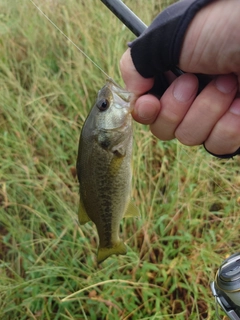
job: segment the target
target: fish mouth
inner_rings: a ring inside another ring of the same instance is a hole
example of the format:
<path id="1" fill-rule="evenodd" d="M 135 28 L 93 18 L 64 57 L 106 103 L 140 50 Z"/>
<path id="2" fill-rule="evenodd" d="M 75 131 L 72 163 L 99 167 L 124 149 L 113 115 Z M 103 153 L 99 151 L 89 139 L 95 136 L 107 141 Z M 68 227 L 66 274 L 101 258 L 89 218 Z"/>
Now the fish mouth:
<path id="1" fill-rule="evenodd" d="M 121 87 L 110 78 L 111 79 L 107 79 L 107 84 L 106 86 L 112 91 L 115 107 L 120 108 L 124 108 L 129 114 L 132 113 L 133 109 L 133 106 L 131 102 L 133 98 L 133 94 L 126 90 Z"/>

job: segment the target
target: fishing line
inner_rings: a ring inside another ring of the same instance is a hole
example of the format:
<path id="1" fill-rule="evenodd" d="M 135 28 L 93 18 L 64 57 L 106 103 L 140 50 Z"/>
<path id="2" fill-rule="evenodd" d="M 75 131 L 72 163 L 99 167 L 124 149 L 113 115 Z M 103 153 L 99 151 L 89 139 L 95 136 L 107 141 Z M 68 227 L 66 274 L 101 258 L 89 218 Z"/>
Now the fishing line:
<path id="1" fill-rule="evenodd" d="M 115 83 L 107 73 L 96 63 L 78 46 L 58 27 L 41 9 L 40 8 L 33 0 L 29 0 L 37 9 L 56 29 L 73 45 L 83 54 L 85 58 L 86 58 L 95 66 L 109 79 Z M 187 150 L 182 149 L 182 151 L 188 154 L 186 151 Z M 217 185 L 220 187 L 218 183 Z"/>
<path id="2" fill-rule="evenodd" d="M 38 6 L 34 1 L 30 0 L 29 0 L 38 10 L 57 30 L 73 45 L 82 53 L 85 57 L 86 58 L 95 66 L 109 79 L 111 79 L 111 77 L 96 63 L 79 47 L 59 28 Z"/>

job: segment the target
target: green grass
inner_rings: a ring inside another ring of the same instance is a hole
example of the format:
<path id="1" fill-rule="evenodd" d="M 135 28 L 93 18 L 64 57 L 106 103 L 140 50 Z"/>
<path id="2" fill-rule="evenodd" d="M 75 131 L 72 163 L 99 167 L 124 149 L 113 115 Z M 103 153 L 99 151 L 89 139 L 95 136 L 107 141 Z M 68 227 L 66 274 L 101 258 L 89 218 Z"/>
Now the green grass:
<path id="1" fill-rule="evenodd" d="M 226 256 L 239 250 L 240 212 L 239 187 L 239 159 L 220 161 L 207 154 L 202 147 L 187 148 L 175 141 L 161 142 L 153 137 L 147 127 L 135 124 L 135 131 L 133 197 L 141 213 L 141 220 L 127 219 L 122 222 L 121 233 L 128 247 L 128 255 L 109 258 L 98 269 L 96 263 L 97 236 L 93 224 L 80 227 L 77 222 L 78 190 L 75 167 L 79 135 L 84 120 L 99 90 L 105 84 L 105 76 L 55 29 L 28 0 L 17 1 L 9 0 L 0 4 L 0 172 L 0 318 L 4 320 L 57 319 L 93 320 L 108 319 L 152 319 L 214 319 L 214 303 L 209 286 L 219 265 Z M 48 16 L 89 56 L 118 83 L 122 84 L 117 63 L 126 48 L 126 43 L 135 37 L 98 1 L 57 0 L 47 1 L 42 0 L 37 2 Z M 127 3 L 147 24 L 167 4 L 160 1 L 129 1 Z"/>

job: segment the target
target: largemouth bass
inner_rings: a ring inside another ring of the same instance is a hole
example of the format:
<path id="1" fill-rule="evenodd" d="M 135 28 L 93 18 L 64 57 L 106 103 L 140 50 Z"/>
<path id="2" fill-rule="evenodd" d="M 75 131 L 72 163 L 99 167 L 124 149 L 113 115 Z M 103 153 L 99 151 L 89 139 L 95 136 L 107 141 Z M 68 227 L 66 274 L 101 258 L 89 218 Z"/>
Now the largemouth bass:
<path id="1" fill-rule="evenodd" d="M 81 225 L 91 220 L 96 226 L 99 238 L 99 244 L 97 256 L 98 263 L 100 263 L 113 254 L 126 254 L 127 250 L 126 246 L 119 237 L 119 229 L 121 218 L 129 216 L 139 216 L 139 211 L 131 201 L 132 155 L 132 149 L 133 135 L 130 99 L 130 93 L 116 85 L 113 81 L 107 79 L 107 83 L 99 92 L 96 102 L 89 113 L 82 128 L 79 145 L 77 163 L 77 173 L 80 186 L 80 203 L 78 216 Z"/>

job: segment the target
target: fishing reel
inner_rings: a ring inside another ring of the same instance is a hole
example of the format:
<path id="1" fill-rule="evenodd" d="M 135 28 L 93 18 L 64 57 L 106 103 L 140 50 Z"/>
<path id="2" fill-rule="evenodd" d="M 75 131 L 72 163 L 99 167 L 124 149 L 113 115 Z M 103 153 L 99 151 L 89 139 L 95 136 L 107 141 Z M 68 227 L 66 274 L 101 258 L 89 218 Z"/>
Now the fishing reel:
<path id="1" fill-rule="evenodd" d="M 221 320 L 218 311 L 219 306 L 231 320 L 240 320 L 240 252 L 232 255 L 227 259 L 223 262 L 216 274 L 215 281 L 212 282 L 210 286 L 216 302 L 216 312 L 217 318 Z"/>

